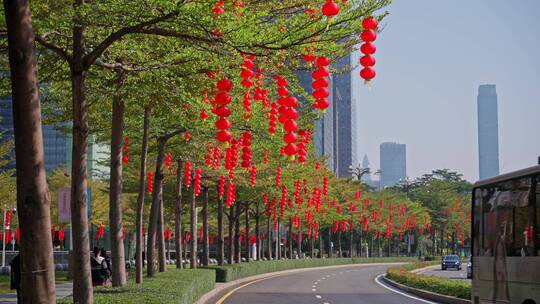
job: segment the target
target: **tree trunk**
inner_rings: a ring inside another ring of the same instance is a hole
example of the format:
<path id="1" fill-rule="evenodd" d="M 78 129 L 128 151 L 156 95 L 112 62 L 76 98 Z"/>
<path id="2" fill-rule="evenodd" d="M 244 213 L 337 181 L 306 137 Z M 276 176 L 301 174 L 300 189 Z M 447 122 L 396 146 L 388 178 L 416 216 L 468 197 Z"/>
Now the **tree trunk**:
<path id="1" fill-rule="evenodd" d="M 297 254 L 299 259 L 303 258 L 302 257 L 302 232 L 299 228 L 297 238 Z"/>
<path id="2" fill-rule="evenodd" d="M 80 304 L 93 303 L 93 290 L 90 263 L 90 255 L 88 225 L 87 168 L 87 152 L 89 127 L 88 122 L 88 103 L 86 93 L 86 70 L 84 64 L 85 43 L 84 28 L 81 24 L 79 15 L 75 13 L 73 31 L 73 53 L 70 69 L 72 85 L 72 99 L 73 117 L 72 138 L 71 201 L 71 215 L 73 235 L 73 264 L 72 271 L 76 274 L 73 279 L 73 295 L 74 301 Z M 84 4 L 84 0 L 75 0 L 74 8 L 80 7 Z"/>
<path id="3" fill-rule="evenodd" d="M 247 200 L 245 203 L 245 238 L 246 246 L 245 244 L 246 254 L 246 261 L 249 262 L 251 257 L 250 245 L 249 238 L 249 232 L 250 228 L 249 223 L 250 218 L 249 217 L 249 203 Z"/>
<path id="4" fill-rule="evenodd" d="M 155 252 L 156 240 L 158 232 L 158 228 L 160 213 L 161 197 L 163 177 L 163 166 L 166 140 L 163 136 L 158 139 L 158 147 L 154 180 L 152 198 L 152 202 L 150 212 L 148 228 L 148 235 L 146 256 L 147 258 L 147 277 L 155 277 Z"/>
<path id="5" fill-rule="evenodd" d="M 196 269 L 197 267 L 197 220 L 198 222 L 197 215 L 196 196 L 193 192 L 192 200 L 190 206 L 190 228 L 191 232 L 190 245 L 190 269 Z"/>
<path id="6" fill-rule="evenodd" d="M 159 209 L 158 215 L 157 232 L 157 237 L 158 243 L 157 241 L 158 249 L 158 258 L 159 272 L 165 272 L 166 270 L 166 254 L 165 249 L 164 226 L 163 203 L 163 199 L 161 194 L 160 196 Z"/>
<path id="7" fill-rule="evenodd" d="M 350 233 L 349 256 L 351 259 L 353 256 L 353 252 L 354 236 L 354 229 L 351 229 Z"/>
<path id="8" fill-rule="evenodd" d="M 234 214 L 234 210 L 235 206 L 233 205 L 229 208 L 228 223 L 228 241 L 227 239 L 228 250 L 227 255 L 229 264 L 233 264 L 234 262 Z"/>
<path id="9" fill-rule="evenodd" d="M 262 243 L 260 239 L 260 218 L 261 216 L 259 207 L 259 202 L 257 202 L 256 209 L 256 220 L 255 225 L 256 245 L 256 255 L 255 259 L 258 260 L 262 259 L 261 258 L 261 254 L 262 250 L 261 245 L 262 247 Z"/>
<path id="10" fill-rule="evenodd" d="M 235 253 L 234 255 L 236 264 L 241 262 L 241 252 L 240 231 L 240 225 L 241 209 L 240 202 L 236 202 L 235 213 L 235 227 L 234 244 Z"/>
<path id="11" fill-rule="evenodd" d="M 217 216 L 218 224 L 217 222 L 218 228 L 218 265 L 223 267 L 224 263 L 225 254 L 224 251 L 224 236 L 223 217 L 224 213 L 223 206 L 223 198 L 219 197 L 218 196 Z M 219 185 L 220 184 L 216 185 L 216 193 L 219 193 Z"/>
<path id="12" fill-rule="evenodd" d="M 270 215 L 267 220 L 267 256 L 268 260 L 272 260 L 272 235 L 271 224 L 271 220 Z"/>
<path id="13" fill-rule="evenodd" d="M 176 268 L 181 269 L 183 268 L 182 259 L 182 254 L 183 250 L 182 245 L 183 245 L 182 225 L 182 167 L 182 161 L 178 159 L 177 164 L 176 198 L 175 203 L 175 235 L 174 239 L 175 243 L 176 259 Z"/>
<path id="14" fill-rule="evenodd" d="M 280 218 L 278 215 L 277 219 L 277 223 L 276 238 L 275 237 L 276 241 L 275 247 L 276 245 L 276 250 L 275 255 L 277 260 L 281 260 L 281 250 L 280 227 Z"/>
<path id="15" fill-rule="evenodd" d="M 24 301 L 30 303 L 56 303 L 53 252 L 51 236 L 50 199 L 45 172 L 40 100 L 38 88 L 37 67 L 34 45 L 34 34 L 31 21 L 30 6 L 27 0 L 13 1 L 4 0 L 4 11 L 6 19 L 11 80 L 15 142 L 17 187 L 17 205 L 19 212 L 19 223 L 21 231 L 21 283 Z"/>
<path id="16" fill-rule="evenodd" d="M 141 158 L 139 178 L 139 184 L 137 204 L 136 219 L 136 283 L 142 283 L 143 279 L 143 261 L 142 252 L 144 245 L 143 218 L 145 194 L 146 172 L 146 166 L 148 150 L 149 127 L 151 112 L 151 108 L 146 106 L 144 114 L 144 120 L 143 135 L 141 151 Z"/>
<path id="17" fill-rule="evenodd" d="M 342 234 L 341 230 L 340 230 L 337 235 L 338 239 L 338 253 L 340 258 L 343 257 L 342 250 L 341 238 Z"/>
<path id="18" fill-rule="evenodd" d="M 329 258 L 331 258 L 333 257 L 332 242 L 332 228 L 328 228 L 328 252 Z"/>
<path id="19" fill-rule="evenodd" d="M 289 259 L 293 259 L 293 233 L 292 216 L 289 220 L 288 243 Z"/>
<path id="20" fill-rule="evenodd" d="M 209 191 L 208 187 L 204 186 L 203 187 L 203 201 L 202 218 L 203 224 L 203 240 L 202 244 L 203 250 L 203 255 L 201 261 L 202 265 L 204 266 L 208 266 L 209 264 L 209 251 L 208 218 L 208 203 Z"/>
<path id="21" fill-rule="evenodd" d="M 318 256 L 319 258 L 323 258 L 324 254 L 323 237 L 322 234 L 322 228 L 319 232 L 318 236 L 319 238 L 319 254 Z"/>
<path id="22" fill-rule="evenodd" d="M 109 216 L 112 268 L 112 287 L 118 287 L 125 286 L 127 282 L 126 279 L 125 265 L 124 246 L 122 236 L 122 212 L 123 170 L 122 166 L 123 146 L 124 114 L 125 104 L 123 99 L 119 94 L 115 94 L 113 98 L 111 129 L 112 127 L 111 146 L 109 206 Z M 123 73 L 119 73 L 117 82 L 120 87 L 124 77 Z"/>

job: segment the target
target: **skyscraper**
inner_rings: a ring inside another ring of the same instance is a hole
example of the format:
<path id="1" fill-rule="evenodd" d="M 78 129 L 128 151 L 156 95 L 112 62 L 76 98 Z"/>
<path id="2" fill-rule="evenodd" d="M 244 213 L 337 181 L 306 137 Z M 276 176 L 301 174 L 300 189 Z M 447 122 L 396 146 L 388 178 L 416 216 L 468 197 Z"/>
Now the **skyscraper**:
<path id="1" fill-rule="evenodd" d="M 406 178 L 406 145 L 397 143 L 386 142 L 380 145 L 380 185 L 381 189 L 395 185 Z"/>
<path id="2" fill-rule="evenodd" d="M 335 149 L 334 156 L 334 163 L 336 170 L 337 177 L 346 177 L 351 176 L 349 168 L 358 162 L 356 154 L 356 146 L 354 138 L 356 133 L 354 109 L 351 94 L 351 81 L 350 64 L 351 56 L 349 54 L 336 61 L 332 66 L 337 70 L 345 70 L 345 72 L 334 74 L 332 84 L 333 92 L 332 92 L 334 108 L 334 145 Z"/>
<path id="3" fill-rule="evenodd" d="M 477 100 L 478 114 L 478 134 L 479 156 L 479 175 L 480 179 L 483 179 L 499 175 L 499 153 L 498 130 L 498 99 L 495 85 L 480 85 L 479 88 Z"/>

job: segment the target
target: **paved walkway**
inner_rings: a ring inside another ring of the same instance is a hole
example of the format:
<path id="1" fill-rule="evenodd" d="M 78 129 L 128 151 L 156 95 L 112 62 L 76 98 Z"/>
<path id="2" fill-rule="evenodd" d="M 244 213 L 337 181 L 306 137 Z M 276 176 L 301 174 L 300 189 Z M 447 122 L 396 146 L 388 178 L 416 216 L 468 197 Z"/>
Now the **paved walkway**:
<path id="1" fill-rule="evenodd" d="M 72 294 L 73 283 L 69 282 L 65 282 L 67 283 L 62 283 L 56 284 L 56 295 L 57 299 L 60 299 L 68 296 Z M 13 294 L 6 294 L 0 295 L 0 304 L 16 303 L 17 302 L 17 298 L 16 293 L 11 293 Z"/>

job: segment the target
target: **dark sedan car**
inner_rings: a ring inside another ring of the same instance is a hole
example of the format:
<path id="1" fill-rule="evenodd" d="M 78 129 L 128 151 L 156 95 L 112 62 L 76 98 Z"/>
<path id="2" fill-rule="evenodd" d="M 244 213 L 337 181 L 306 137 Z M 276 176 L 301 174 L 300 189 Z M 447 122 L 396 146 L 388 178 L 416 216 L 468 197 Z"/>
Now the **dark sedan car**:
<path id="1" fill-rule="evenodd" d="M 461 263 L 460 259 L 458 255 L 447 255 L 443 257 L 441 264 L 441 269 L 444 270 L 448 269 L 449 268 L 456 268 L 458 271 L 461 270 Z"/>

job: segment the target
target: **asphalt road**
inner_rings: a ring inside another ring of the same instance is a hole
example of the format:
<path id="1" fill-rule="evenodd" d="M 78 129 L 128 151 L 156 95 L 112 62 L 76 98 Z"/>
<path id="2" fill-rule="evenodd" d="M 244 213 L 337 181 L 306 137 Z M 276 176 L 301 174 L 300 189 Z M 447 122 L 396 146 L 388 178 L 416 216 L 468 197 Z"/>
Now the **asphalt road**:
<path id="1" fill-rule="evenodd" d="M 466 274 L 466 263 L 459 272 L 455 269 L 448 269 L 444 271 L 442 270 L 441 269 L 440 265 L 436 267 L 425 270 L 419 271 L 418 274 L 420 274 L 430 276 L 436 276 L 450 279 L 461 280 L 468 280 Z"/>
<path id="2" fill-rule="evenodd" d="M 264 304 L 268 303 L 275 304 L 311 304 L 315 303 L 326 304 L 393 304 L 397 303 L 402 304 L 433 303 L 408 297 L 385 288 L 375 282 L 375 278 L 386 271 L 389 266 L 375 266 L 351 266 L 328 269 L 318 269 L 274 277 L 254 282 L 233 292 L 223 303 L 228 304 L 244 304 L 251 303 Z"/>

